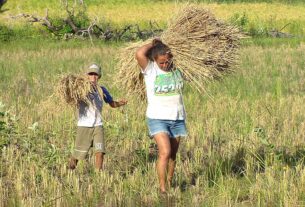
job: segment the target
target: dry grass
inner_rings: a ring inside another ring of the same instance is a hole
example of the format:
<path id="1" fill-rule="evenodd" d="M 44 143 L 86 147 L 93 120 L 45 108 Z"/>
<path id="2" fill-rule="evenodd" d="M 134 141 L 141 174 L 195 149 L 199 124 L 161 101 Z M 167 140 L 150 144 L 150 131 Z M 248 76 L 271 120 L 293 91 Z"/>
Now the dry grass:
<path id="1" fill-rule="evenodd" d="M 93 103 L 92 102 L 89 97 L 89 93 L 91 93 L 96 90 L 102 98 L 103 94 L 103 93 L 100 87 L 96 87 L 93 85 L 91 83 L 86 76 L 80 75 L 75 75 L 69 74 L 62 77 L 55 91 L 56 96 L 58 97 L 66 103 L 77 108 L 79 104 L 79 102 L 83 101 L 89 105 Z"/>
<path id="2" fill-rule="evenodd" d="M 174 62 L 177 68 L 181 70 L 187 80 L 190 80 L 191 85 L 203 92 L 204 88 L 204 82 L 220 78 L 225 74 L 232 71 L 232 67 L 238 59 L 237 53 L 240 39 L 242 36 L 241 32 L 235 27 L 224 23 L 216 19 L 212 13 L 207 10 L 194 5 L 187 5 L 180 10 L 172 19 L 169 23 L 167 30 L 161 34 L 161 40 L 170 47 L 174 58 Z M 129 94 L 144 94 L 144 89 L 143 78 L 137 66 L 134 56 L 138 48 L 152 40 L 150 39 L 146 41 L 134 43 L 122 49 L 120 58 L 118 82 L 123 83 Z"/>
<path id="3" fill-rule="evenodd" d="M 284 45 L 280 46 L 270 44 L 265 47 L 257 46 L 248 46 L 241 49 L 241 70 L 221 82 L 210 83 L 207 89 L 214 96 L 213 100 L 194 91 L 186 90 L 184 99 L 187 112 L 189 138 L 182 140 L 177 159 L 177 170 L 174 177 L 175 185 L 170 192 L 170 197 L 177 202 L 169 206 L 304 206 L 305 185 L 304 152 L 305 141 L 304 137 L 305 127 L 304 97 L 305 81 L 304 59 L 305 45 L 295 46 Z M 158 196 L 158 184 L 154 157 L 150 158 L 148 152 L 151 141 L 148 137 L 144 119 L 145 115 L 145 106 L 129 102 L 124 112 L 105 106 L 103 114 L 107 152 L 104 173 L 94 173 L 94 159 L 81 163 L 75 171 L 68 171 L 66 167 L 74 142 L 76 125 L 73 107 L 62 108 L 59 114 L 53 113 L 37 120 L 37 114 L 43 107 L 37 104 L 52 92 L 58 74 L 78 73 L 89 61 L 102 62 L 105 74 L 99 82 L 109 88 L 114 98 L 122 96 L 121 85 L 114 84 L 116 47 L 108 46 L 80 47 L 73 45 L 68 47 L 65 42 L 46 43 L 41 49 L 30 50 L 26 42 L 16 43 L 0 48 L 2 70 L 0 74 L 3 81 L 1 99 L 11 114 L 16 116 L 12 132 L 0 131 L 0 155 L 0 206 L 99 206 L 161 206 Z M 16 77 L 16 73 L 25 80 L 28 90 L 17 90 L 21 83 Z M 231 165 L 245 170 L 244 177 L 232 172 Z M 35 130 L 27 128 L 35 122 L 40 123 Z M 245 149 L 245 155 L 236 152 L 240 149 Z M 238 163 L 237 154 L 244 162 Z M 91 42 L 79 42 L 85 46 Z"/>

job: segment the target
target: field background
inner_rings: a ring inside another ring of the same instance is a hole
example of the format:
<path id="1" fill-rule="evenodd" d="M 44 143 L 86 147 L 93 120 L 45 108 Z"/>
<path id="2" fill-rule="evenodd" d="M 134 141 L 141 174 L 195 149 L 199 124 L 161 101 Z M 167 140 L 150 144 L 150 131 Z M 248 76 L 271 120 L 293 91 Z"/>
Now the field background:
<path id="1" fill-rule="evenodd" d="M 115 98 L 124 97 L 124 86 L 113 83 L 116 72 L 116 57 L 118 49 L 124 46 L 124 42 L 109 42 L 81 40 L 62 41 L 44 37 L 38 25 L 34 27 L 23 21 L 12 21 L 8 16 L 23 13 L 29 13 L 43 16 L 46 8 L 49 8 L 49 16 L 64 16 L 61 1 L 24 1 L 10 0 L 2 9 L 10 9 L 0 14 L 0 24 L 16 31 L 14 38 L 9 41 L 0 42 L 0 188 L 0 206 L 200 206 L 305 206 L 305 171 L 304 167 L 305 145 L 305 79 L 305 46 L 304 42 L 305 20 L 305 4 L 299 1 L 198 1 L 200 6 L 209 8 L 217 17 L 229 22 L 235 21 L 247 31 L 251 28 L 257 31 L 275 28 L 279 29 L 290 23 L 283 31 L 296 36 L 288 39 L 250 38 L 243 40 L 240 52 L 240 64 L 235 73 L 218 82 L 206 85 L 207 93 L 201 94 L 187 86 L 184 91 L 189 137 L 182 142 L 178 157 L 174 184 L 167 199 L 159 198 L 157 179 L 155 169 L 156 153 L 149 153 L 149 147 L 152 142 L 148 137 L 145 121 L 145 103 L 139 103 L 136 97 L 128 97 L 129 103 L 125 108 L 115 109 L 105 106 L 103 113 L 107 151 L 104 172 L 94 171 L 92 156 L 88 157 L 88 162 L 81 162 L 76 171 L 69 171 L 66 166 L 73 147 L 76 126 L 75 111 L 67 107 L 58 108 L 51 95 L 60 75 L 67 73 L 77 73 L 92 62 L 101 63 L 104 74 L 100 83 L 108 87 Z M 131 23 L 136 23 L 146 27 L 149 20 L 155 21 L 164 28 L 173 11 L 186 2 L 168 1 L 142 1 L 138 0 L 124 1 L 93 1 L 87 2 L 87 11 L 90 18 L 98 18 L 101 22 L 106 20 L 118 27 Z"/>
<path id="2" fill-rule="evenodd" d="M 236 0 L 207 0 L 205 1 L 188 1 L 191 2 L 197 2 L 201 6 L 210 9 L 216 16 L 224 21 L 236 24 L 245 31 L 253 36 L 264 36 L 268 31 L 275 30 L 280 30 L 283 32 L 291 34 L 299 38 L 304 36 L 305 32 L 304 28 L 305 22 L 305 3 L 301 0 L 271 0 L 267 1 L 249 0 L 240 1 Z M 187 1 L 170 1 L 160 0 L 155 1 L 133 0 L 129 1 L 125 0 L 115 1 L 116 0 L 104 1 L 93 0 L 84 2 L 87 14 L 90 19 L 94 19 L 103 25 L 110 24 L 115 28 L 121 28 L 129 24 L 137 24 L 142 28 L 147 28 L 150 20 L 156 22 L 160 28 L 166 28 L 166 25 L 172 14 Z M 49 18 L 58 18 L 66 16 L 64 0 L 58 0 L 42 1 L 34 0 L 26 1 L 10 0 L 3 8 L 9 9 L 0 15 L 0 24 L 15 30 L 18 36 L 41 36 L 43 30 L 38 23 L 33 23 L 34 27 L 22 20 L 18 21 L 10 17 L 21 13 L 32 14 L 36 16 L 44 17 L 48 8 Z M 67 0 L 69 8 L 77 4 L 80 0 Z"/>

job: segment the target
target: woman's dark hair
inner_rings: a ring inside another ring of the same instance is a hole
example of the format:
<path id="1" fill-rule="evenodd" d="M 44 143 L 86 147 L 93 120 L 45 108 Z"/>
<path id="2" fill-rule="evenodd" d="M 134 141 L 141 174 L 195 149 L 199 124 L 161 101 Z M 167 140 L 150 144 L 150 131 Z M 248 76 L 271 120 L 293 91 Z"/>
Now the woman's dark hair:
<path id="1" fill-rule="evenodd" d="M 169 47 L 160 40 L 156 39 L 154 39 L 152 43 L 152 47 L 148 50 L 146 56 L 152 61 L 153 61 L 160 55 L 164 55 L 168 54 L 171 59 L 172 57 L 172 55 Z"/>

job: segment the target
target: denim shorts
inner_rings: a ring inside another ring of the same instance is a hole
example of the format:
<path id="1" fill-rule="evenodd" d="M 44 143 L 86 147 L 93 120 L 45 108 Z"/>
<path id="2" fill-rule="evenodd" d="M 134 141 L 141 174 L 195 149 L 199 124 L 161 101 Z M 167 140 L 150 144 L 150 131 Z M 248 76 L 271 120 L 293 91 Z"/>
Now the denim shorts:
<path id="1" fill-rule="evenodd" d="M 147 123 L 149 131 L 149 134 L 151 138 L 155 135 L 162 132 L 168 134 L 170 138 L 185 137 L 187 136 L 187 131 L 185 123 L 185 120 L 169 120 L 153 119 L 147 118 Z"/>

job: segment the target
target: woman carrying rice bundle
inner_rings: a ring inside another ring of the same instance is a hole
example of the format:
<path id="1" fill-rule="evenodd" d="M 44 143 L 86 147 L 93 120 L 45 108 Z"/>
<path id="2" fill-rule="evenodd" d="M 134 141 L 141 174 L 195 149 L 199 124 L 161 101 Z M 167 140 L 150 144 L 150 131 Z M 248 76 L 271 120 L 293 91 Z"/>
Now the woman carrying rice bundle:
<path id="1" fill-rule="evenodd" d="M 185 111 L 181 92 L 183 85 L 183 80 L 181 72 L 174 65 L 172 61 L 173 56 L 172 55 L 169 47 L 163 43 L 158 39 L 154 39 L 151 43 L 141 46 L 136 52 L 136 59 L 144 76 L 148 103 L 146 114 L 148 127 L 150 135 L 155 141 L 158 147 L 158 154 L 157 171 L 159 180 L 160 190 L 161 193 L 166 193 L 166 183 L 170 186 L 174 174 L 176 155 L 178 150 L 181 137 L 187 137 L 187 132 L 185 122 Z"/>

